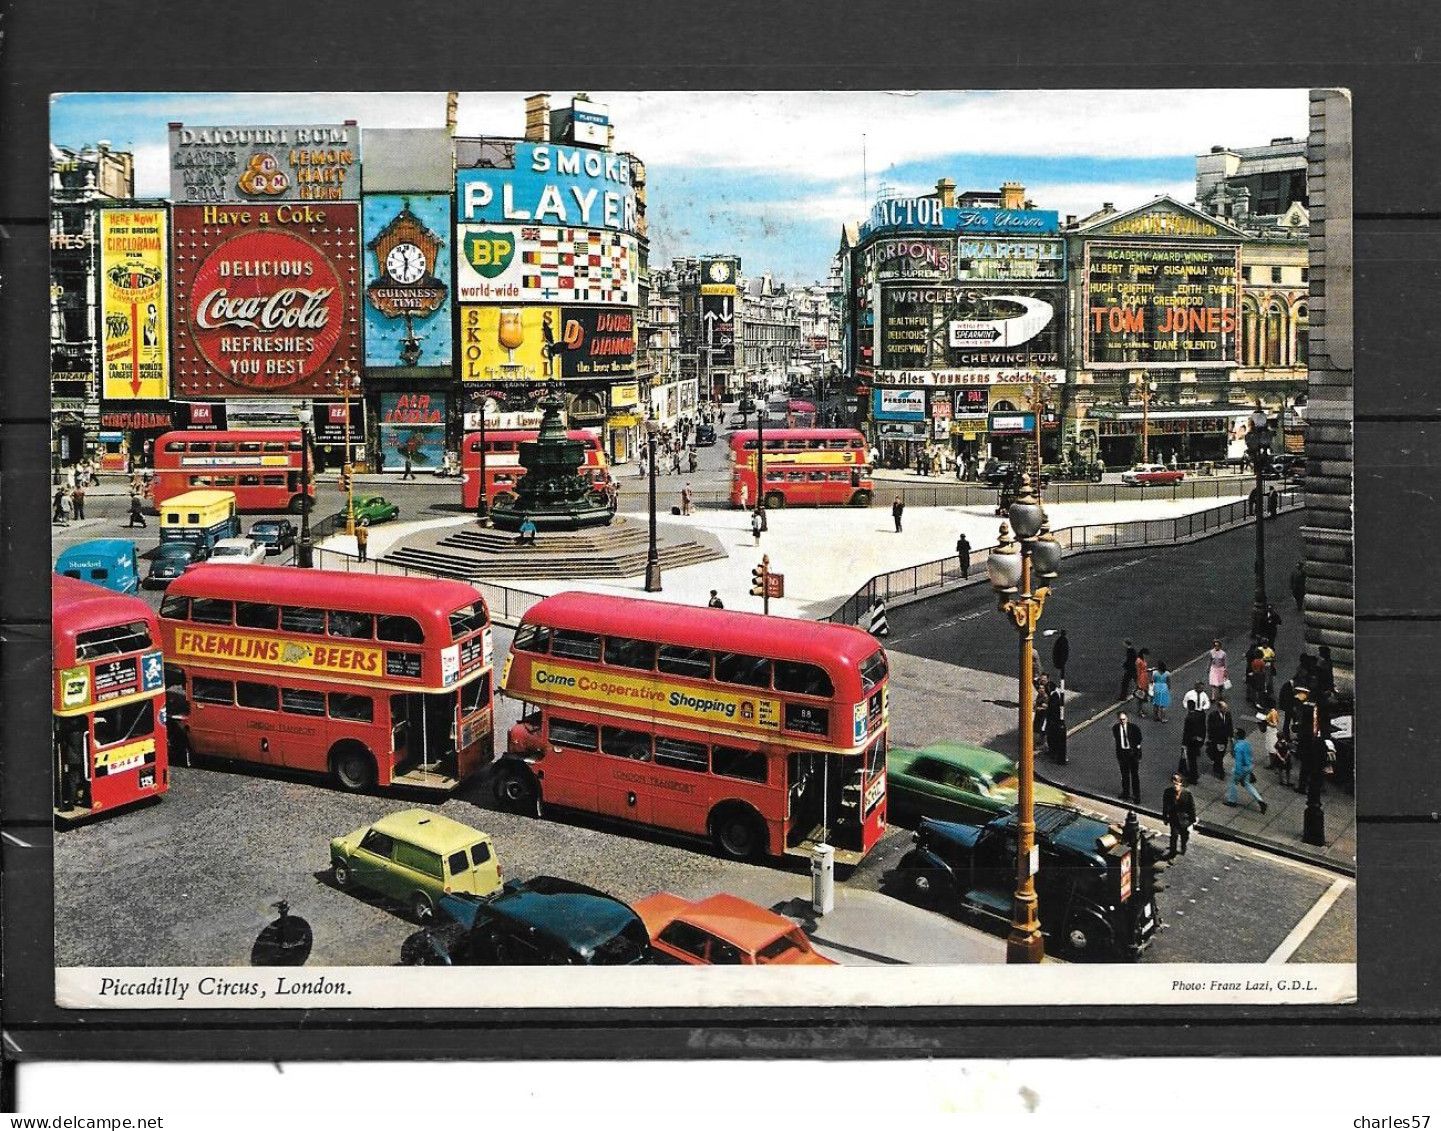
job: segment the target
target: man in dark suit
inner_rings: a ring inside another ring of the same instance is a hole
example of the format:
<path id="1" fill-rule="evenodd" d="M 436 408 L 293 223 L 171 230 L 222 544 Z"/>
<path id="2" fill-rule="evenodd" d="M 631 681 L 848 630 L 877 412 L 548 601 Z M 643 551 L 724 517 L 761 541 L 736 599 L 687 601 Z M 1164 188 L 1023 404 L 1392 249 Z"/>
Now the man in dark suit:
<path id="1" fill-rule="evenodd" d="M 1129 697 L 1136 678 L 1136 669 L 1137 651 L 1131 640 L 1125 639 L 1124 643 L 1126 650 L 1121 679 L 1120 690 L 1117 699 L 1124 700 Z"/>
<path id="2" fill-rule="evenodd" d="M 1177 845 L 1179 839 L 1180 854 L 1185 854 L 1191 827 L 1196 823 L 1196 814 L 1193 796 L 1185 786 L 1183 777 L 1180 773 L 1173 775 L 1171 786 L 1164 793 L 1162 803 L 1162 817 L 1168 823 L 1170 831 L 1170 856 L 1174 857 L 1177 853 Z"/>
<path id="3" fill-rule="evenodd" d="M 1122 784 L 1120 796 L 1122 800 L 1140 800 L 1139 765 L 1142 755 L 1143 734 L 1139 726 L 1130 721 L 1126 713 L 1122 712 L 1117 723 L 1112 727 L 1116 757 L 1120 768 Z"/>
<path id="4" fill-rule="evenodd" d="M 1207 747 L 1214 778 L 1225 780 L 1224 763 L 1234 729 L 1234 723 L 1228 704 L 1223 700 L 1219 700 L 1207 716 L 1206 725 Z"/>

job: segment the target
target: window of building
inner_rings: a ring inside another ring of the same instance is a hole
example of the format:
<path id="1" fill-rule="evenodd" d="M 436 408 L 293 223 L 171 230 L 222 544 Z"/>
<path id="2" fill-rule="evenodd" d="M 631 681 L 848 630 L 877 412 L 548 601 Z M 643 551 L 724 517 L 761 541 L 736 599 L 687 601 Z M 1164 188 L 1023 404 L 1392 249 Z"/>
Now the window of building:
<path id="1" fill-rule="evenodd" d="M 1283 268 L 1279 266 L 1272 266 L 1270 269 L 1270 281 L 1275 284 L 1280 284 L 1283 280 Z"/>
<path id="2" fill-rule="evenodd" d="M 1272 303 L 1267 309 L 1265 318 L 1264 339 L 1264 366 L 1279 366 L 1286 363 L 1284 352 L 1286 334 L 1284 313 L 1279 303 Z"/>

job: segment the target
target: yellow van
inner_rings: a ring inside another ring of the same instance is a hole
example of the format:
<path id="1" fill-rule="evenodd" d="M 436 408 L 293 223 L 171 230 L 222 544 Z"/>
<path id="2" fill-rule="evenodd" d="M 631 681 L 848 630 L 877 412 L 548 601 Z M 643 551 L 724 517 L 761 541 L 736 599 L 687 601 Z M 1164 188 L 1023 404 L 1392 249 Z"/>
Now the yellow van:
<path id="1" fill-rule="evenodd" d="M 194 543 L 200 546 L 207 558 L 216 542 L 224 538 L 239 537 L 241 530 L 234 491 L 196 490 L 174 496 L 159 505 L 161 543 L 183 541 Z"/>
<path id="2" fill-rule="evenodd" d="M 359 885 L 403 903 L 418 923 L 432 922 L 440 895 L 462 893 L 485 897 L 500 889 L 502 882 L 500 866 L 489 835 L 430 810 L 414 809 L 397 812 L 330 842 L 332 875 L 336 886 L 344 890 Z"/>

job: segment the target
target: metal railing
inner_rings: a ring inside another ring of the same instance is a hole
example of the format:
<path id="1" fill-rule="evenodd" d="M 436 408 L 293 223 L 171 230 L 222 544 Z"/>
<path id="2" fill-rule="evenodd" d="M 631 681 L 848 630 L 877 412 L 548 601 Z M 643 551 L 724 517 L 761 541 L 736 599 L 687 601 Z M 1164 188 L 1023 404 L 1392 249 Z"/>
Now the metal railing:
<path id="1" fill-rule="evenodd" d="M 1174 518 L 1088 524 L 1063 528 L 1052 532 L 1068 555 L 1133 547 L 1174 544 L 1193 540 L 1254 523 L 1255 517 L 1246 498 L 1225 505 Z M 878 598 L 884 602 L 961 584 L 979 576 L 982 583 L 991 546 L 972 549 L 967 575 L 961 573 L 959 557 L 955 555 L 876 575 L 824 619 L 836 623 L 861 624 Z M 1298 487 L 1279 492 L 1279 513 L 1286 513 L 1304 506 L 1304 494 Z"/>

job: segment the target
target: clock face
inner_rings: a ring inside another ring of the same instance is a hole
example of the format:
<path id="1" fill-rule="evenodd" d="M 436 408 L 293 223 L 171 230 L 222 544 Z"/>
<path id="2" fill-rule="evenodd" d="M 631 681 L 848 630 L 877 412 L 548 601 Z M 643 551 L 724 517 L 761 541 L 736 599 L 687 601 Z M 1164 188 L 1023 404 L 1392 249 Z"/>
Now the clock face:
<path id="1" fill-rule="evenodd" d="M 395 245 L 386 257 L 385 266 L 388 273 L 395 281 L 404 284 L 411 284 L 420 280 L 426 272 L 426 259 L 420 248 L 413 243 L 402 242 Z"/>
<path id="2" fill-rule="evenodd" d="M 715 262 L 710 265 L 709 274 L 712 280 L 716 282 L 723 282 L 729 278 L 730 274 L 730 270 L 729 265 L 723 262 Z"/>

